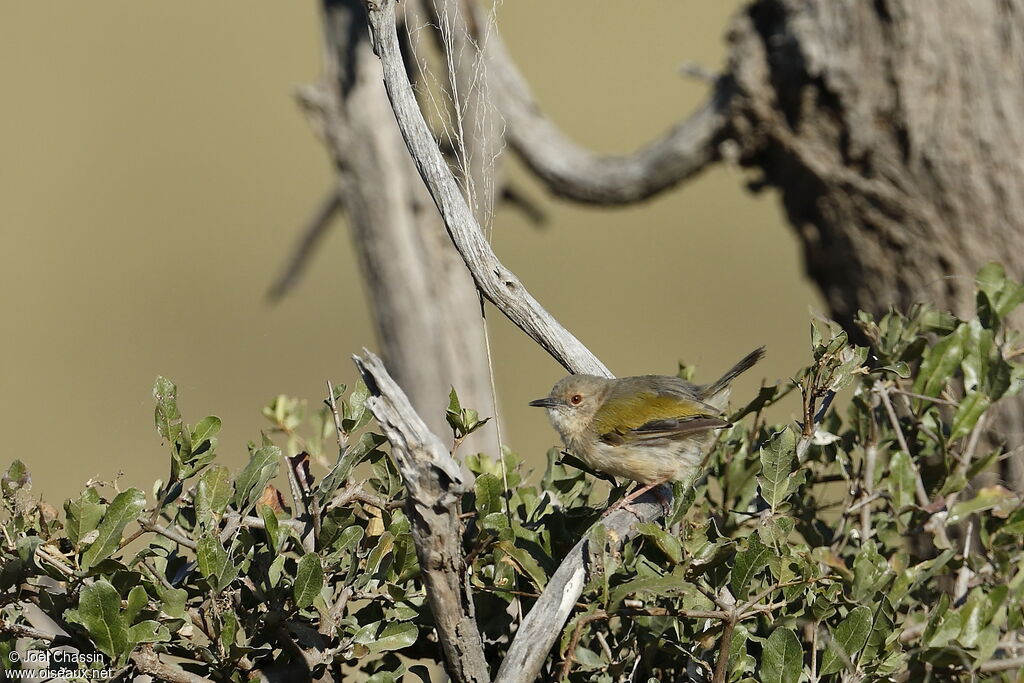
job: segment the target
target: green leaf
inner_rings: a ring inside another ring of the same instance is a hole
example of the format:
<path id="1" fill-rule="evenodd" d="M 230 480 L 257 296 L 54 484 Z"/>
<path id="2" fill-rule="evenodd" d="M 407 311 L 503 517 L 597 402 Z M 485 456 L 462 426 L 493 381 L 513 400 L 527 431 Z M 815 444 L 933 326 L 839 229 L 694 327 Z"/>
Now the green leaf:
<path id="1" fill-rule="evenodd" d="M 876 591 L 880 589 L 889 579 L 889 568 L 886 559 L 880 555 L 873 540 L 869 540 L 863 545 L 854 559 L 854 577 L 852 586 L 853 598 L 859 602 L 865 602 L 871 599 Z"/>
<path id="2" fill-rule="evenodd" d="M 922 637 L 922 641 L 925 645 L 936 648 L 944 647 L 954 638 L 958 636 L 962 628 L 962 613 L 949 609 L 950 601 L 948 594 L 942 592 L 935 607 L 930 614 L 928 622 Z"/>
<path id="3" fill-rule="evenodd" d="M 82 570 L 87 571 L 109 557 L 114 552 L 118 549 L 122 539 L 122 533 L 126 525 L 136 519 L 145 507 L 146 500 L 143 492 L 133 488 L 125 491 L 118 495 L 111 504 L 99 525 L 97 538 L 82 555 Z"/>
<path id="4" fill-rule="evenodd" d="M 449 395 L 449 404 L 447 408 L 448 413 L 457 415 L 461 410 L 461 406 L 454 386 L 452 386 Z"/>
<path id="5" fill-rule="evenodd" d="M 961 629 L 957 639 L 964 647 L 969 648 L 975 647 L 981 632 L 987 624 L 986 620 L 988 603 L 987 597 L 980 588 L 974 588 L 961 609 L 962 619 Z"/>
<path id="6" fill-rule="evenodd" d="M 683 576 L 673 574 L 653 576 L 640 576 L 615 586 L 609 594 L 609 603 L 616 605 L 631 594 L 647 593 L 659 596 L 671 594 L 683 594 L 693 589 Z"/>
<path id="7" fill-rule="evenodd" d="M 343 420 L 343 430 L 347 433 L 352 433 L 359 430 L 368 423 L 372 416 L 371 412 L 367 410 L 366 402 L 369 397 L 369 390 L 360 378 L 355 385 L 347 403 L 343 404 L 344 415 Z"/>
<path id="8" fill-rule="evenodd" d="M 218 434 L 222 426 L 221 418 L 214 416 L 208 416 L 200 421 L 191 431 L 191 441 L 194 447 L 198 447 L 205 441 L 211 439 Z"/>
<path id="9" fill-rule="evenodd" d="M 476 508 L 480 517 L 484 517 L 489 514 L 503 511 L 502 498 L 502 486 L 497 477 L 491 474 L 481 474 L 476 480 L 474 485 L 476 496 Z"/>
<path id="10" fill-rule="evenodd" d="M 757 479 L 762 496 L 774 512 L 790 493 L 789 484 L 796 452 L 796 436 L 792 429 L 787 428 L 774 434 L 770 442 L 760 450 L 761 474 Z"/>
<path id="11" fill-rule="evenodd" d="M 872 614 L 871 609 L 863 605 L 853 609 L 847 616 L 836 628 L 825 650 L 819 675 L 823 676 L 844 670 L 862 649 L 866 643 L 871 630 Z"/>
<path id="12" fill-rule="evenodd" d="M 154 620 L 145 620 L 129 627 L 128 632 L 128 638 L 133 647 L 138 643 L 159 642 L 169 640 L 170 638 L 169 631 L 158 622 Z"/>
<path id="13" fill-rule="evenodd" d="M 127 625 L 121 613 L 121 599 L 115 588 L 103 578 L 82 589 L 78 609 L 75 614 L 75 619 L 85 627 L 94 643 L 99 650 L 116 660 L 128 654 L 131 648 Z"/>
<path id="14" fill-rule="evenodd" d="M 989 263 L 978 272 L 976 279 L 980 290 L 986 294 L 992 305 L 994 311 L 1000 318 L 1004 318 L 1019 305 L 1024 302 L 1024 286 L 1006 278 L 1003 266 L 997 263 Z"/>
<path id="15" fill-rule="evenodd" d="M 446 411 L 446 419 L 455 434 L 456 438 L 461 438 L 475 431 L 487 423 L 491 418 L 480 420 L 477 410 L 462 408 L 454 387 L 452 387 L 449 397 L 449 405 Z"/>
<path id="16" fill-rule="evenodd" d="M 313 553 L 305 554 L 299 561 L 293 586 L 293 597 L 296 604 L 300 608 L 310 606 L 319 594 L 324 585 L 324 573 L 318 556 Z"/>
<path id="17" fill-rule="evenodd" d="M 30 488 L 31 484 L 31 478 L 27 469 L 23 462 L 16 459 L 11 464 L 3 476 L 0 480 L 0 490 L 5 496 L 12 497 L 19 491 Z"/>
<path id="18" fill-rule="evenodd" d="M 960 324 L 953 333 L 941 339 L 928 351 L 923 360 L 914 387 L 914 391 L 931 397 L 938 396 L 960 364 L 965 354 L 964 346 L 969 333 L 967 324 Z"/>
<path id="19" fill-rule="evenodd" d="M 284 554 L 279 554 L 274 559 L 269 566 L 267 574 L 268 578 L 268 584 L 272 587 L 277 586 L 280 582 L 284 572 L 284 565 L 287 558 Z"/>
<path id="20" fill-rule="evenodd" d="M 234 644 L 238 628 L 238 621 L 234 612 L 230 611 L 225 611 L 221 613 L 221 629 L 218 638 L 222 646 L 227 650 Z"/>
<path id="21" fill-rule="evenodd" d="M 158 585 L 158 590 L 160 594 L 161 604 L 160 610 L 172 618 L 184 618 L 185 614 L 185 607 L 188 595 L 187 590 L 176 588 L 167 588 Z"/>
<path id="22" fill-rule="evenodd" d="M 262 504 L 258 506 L 260 516 L 264 523 L 265 531 L 269 541 L 269 545 L 273 553 L 279 552 L 283 536 L 280 532 L 280 526 L 274 509 L 268 505 Z"/>
<path id="23" fill-rule="evenodd" d="M 736 599 L 743 599 L 747 597 L 749 585 L 753 577 L 760 571 L 766 568 L 768 559 L 771 554 L 771 549 L 764 545 L 757 534 L 752 534 L 747 537 L 747 548 L 736 555 L 731 578 L 731 585 Z"/>
<path id="24" fill-rule="evenodd" d="M 234 502 L 238 510 L 243 514 L 247 512 L 263 492 L 265 486 L 277 473 L 281 456 L 281 449 L 275 446 L 262 446 L 251 453 L 250 460 L 235 479 L 235 491 Z"/>
<path id="25" fill-rule="evenodd" d="M 124 619 L 127 624 L 132 624 L 135 620 L 139 613 L 148 604 L 148 596 L 145 589 L 140 584 L 131 589 L 126 601 L 126 607 L 124 613 Z"/>
<path id="26" fill-rule="evenodd" d="M 196 557 L 199 570 L 207 580 L 214 592 L 218 593 L 226 587 L 236 576 L 239 568 L 232 562 L 229 555 L 215 534 L 206 534 L 197 543 Z"/>
<path id="27" fill-rule="evenodd" d="M 155 420 L 158 434 L 169 443 L 173 443 L 181 434 L 181 415 L 178 408 L 176 399 L 177 388 L 174 383 L 159 375 L 153 387 L 153 396 L 156 402 L 155 413 Z"/>
<path id="28" fill-rule="evenodd" d="M 909 379 L 911 376 L 911 371 L 909 365 L 903 361 L 895 361 L 887 365 L 877 368 L 872 372 L 890 372 L 902 379 Z"/>
<path id="29" fill-rule="evenodd" d="M 82 492 L 78 498 L 66 501 L 64 505 L 66 516 L 65 530 L 68 538 L 74 546 L 78 546 L 82 538 L 97 528 L 107 508 L 105 504 L 101 503 L 99 495 L 95 488 L 89 487 Z"/>
<path id="30" fill-rule="evenodd" d="M 352 525 L 345 528 L 339 535 L 337 545 L 338 549 L 345 550 L 355 550 L 364 536 L 364 529 L 358 525 Z"/>
<path id="31" fill-rule="evenodd" d="M 548 577 L 535 558 L 527 551 L 515 545 L 510 541 L 500 541 L 495 546 L 506 553 L 522 571 L 526 573 L 541 591 L 544 589 Z"/>
<path id="32" fill-rule="evenodd" d="M 783 628 L 776 628 L 765 642 L 762 656 L 761 679 L 762 683 L 795 683 L 799 681 L 803 666 L 803 652 L 799 639 L 793 631 Z"/>
<path id="33" fill-rule="evenodd" d="M 682 547 L 679 541 L 676 537 L 662 529 L 657 524 L 651 523 L 642 523 L 636 525 L 637 530 L 644 536 L 653 540 L 661 552 L 674 564 L 679 564 L 682 560 Z"/>
<path id="34" fill-rule="evenodd" d="M 221 465 L 211 465 L 200 475 L 196 490 L 195 502 L 197 515 L 201 522 L 207 522 L 220 517 L 227 507 L 231 499 L 233 491 L 229 469 Z"/>
<path id="35" fill-rule="evenodd" d="M 1001 485 L 994 485 L 980 489 L 975 497 L 969 500 L 956 503 L 949 512 L 947 519 L 947 524 L 955 524 L 964 520 L 970 515 L 992 509 L 992 514 L 998 517 L 1005 517 L 1020 504 L 1018 497 Z"/>
<path id="36" fill-rule="evenodd" d="M 894 504 L 897 510 L 914 505 L 916 494 L 916 475 L 909 455 L 897 450 L 890 458 L 889 467 L 890 471 L 889 486 L 893 499 Z"/>
<path id="37" fill-rule="evenodd" d="M 992 401 L 989 396 L 978 391 L 969 391 L 966 396 L 962 399 L 954 416 L 950 432 L 950 441 L 956 440 L 967 436 L 977 423 L 982 414 L 990 407 Z"/>
<path id="38" fill-rule="evenodd" d="M 412 646 L 418 638 L 418 628 L 414 623 L 408 622 L 388 623 L 372 643 L 368 643 L 371 654 L 405 649 Z"/>

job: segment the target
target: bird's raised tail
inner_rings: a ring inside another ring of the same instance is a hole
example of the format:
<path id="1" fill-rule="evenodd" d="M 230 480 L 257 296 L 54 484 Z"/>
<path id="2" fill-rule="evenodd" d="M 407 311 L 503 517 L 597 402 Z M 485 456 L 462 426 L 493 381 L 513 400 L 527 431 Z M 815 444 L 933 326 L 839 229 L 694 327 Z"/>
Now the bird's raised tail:
<path id="1" fill-rule="evenodd" d="M 705 400 L 714 405 L 718 403 L 713 398 L 720 398 L 723 405 L 727 400 L 727 394 L 723 395 L 735 378 L 752 367 L 764 357 L 766 353 L 765 347 L 762 346 L 749 353 L 724 374 L 721 378 L 705 387 L 701 392 Z"/>

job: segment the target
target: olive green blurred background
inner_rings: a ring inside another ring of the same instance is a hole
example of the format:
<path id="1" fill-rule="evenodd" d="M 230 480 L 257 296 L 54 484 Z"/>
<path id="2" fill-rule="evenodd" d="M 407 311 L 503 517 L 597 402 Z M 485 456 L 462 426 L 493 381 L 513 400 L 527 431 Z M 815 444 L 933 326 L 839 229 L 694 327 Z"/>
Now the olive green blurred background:
<path id="1" fill-rule="evenodd" d="M 0 78 L 5 90 L 0 114 L 3 335 L 0 344 L 0 417 L 5 443 L 2 464 L 19 457 L 31 467 L 35 489 L 53 503 L 77 491 L 88 478 L 123 474 L 122 483 L 145 487 L 167 472 L 166 453 L 153 430 L 151 388 L 158 373 L 177 381 L 185 419 L 222 416 L 221 456 L 234 467 L 245 459 L 245 443 L 266 426 L 259 410 L 278 392 L 321 400 L 326 379 L 349 383 L 356 375 L 348 356 L 363 347 L 376 348 L 358 272 L 343 223 L 339 220 L 298 291 L 274 307 L 263 298 L 306 217 L 331 183 L 331 165 L 291 99 L 291 88 L 320 74 L 320 31 L 314 2 L 99 0 L 89 3 L 4 3 L 0 9 Z M 756 345 L 768 344 L 768 359 L 736 386 L 742 400 L 763 378 L 787 377 L 807 360 L 807 306 L 820 308 L 819 299 L 804 278 L 795 241 L 780 216 L 776 197 L 747 195 L 742 172 L 721 167 L 655 201 L 627 209 L 596 210 L 555 201 L 513 165 L 512 177 L 548 216 L 541 230 L 507 207 L 495 217 L 494 248 L 539 299 L 619 375 L 674 371 L 678 359 L 699 365 L 698 379 L 710 379 Z M 498 25 L 548 113 L 580 142 L 604 153 L 626 152 L 658 135 L 705 97 L 706 86 L 678 75 L 679 63 L 692 60 L 716 69 L 722 64 L 727 19 L 740 3 L 715 0 L 620 2 L 609 0 L 515 0 L 500 7 Z M 489 314 L 505 441 L 536 464 L 556 439 L 543 414 L 524 406 L 565 373 L 492 309 Z"/>

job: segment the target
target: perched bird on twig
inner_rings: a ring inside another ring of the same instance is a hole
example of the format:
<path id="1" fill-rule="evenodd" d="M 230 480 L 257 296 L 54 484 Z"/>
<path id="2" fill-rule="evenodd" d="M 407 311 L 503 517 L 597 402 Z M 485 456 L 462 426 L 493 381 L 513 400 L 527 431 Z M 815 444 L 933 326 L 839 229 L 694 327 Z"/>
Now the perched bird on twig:
<path id="1" fill-rule="evenodd" d="M 612 379 L 587 375 L 570 375 L 559 381 L 547 397 L 532 401 L 529 405 L 546 408 L 552 424 L 559 433 L 568 452 L 596 471 L 637 481 L 643 485 L 608 510 L 625 505 L 652 488 L 669 481 L 689 481 L 694 475 L 713 436 L 713 430 L 731 426 L 722 416 L 727 404 L 732 381 L 759 361 L 766 353 L 763 346 L 747 355 L 715 382 L 705 385 L 697 385 L 677 377 L 650 375 Z"/>

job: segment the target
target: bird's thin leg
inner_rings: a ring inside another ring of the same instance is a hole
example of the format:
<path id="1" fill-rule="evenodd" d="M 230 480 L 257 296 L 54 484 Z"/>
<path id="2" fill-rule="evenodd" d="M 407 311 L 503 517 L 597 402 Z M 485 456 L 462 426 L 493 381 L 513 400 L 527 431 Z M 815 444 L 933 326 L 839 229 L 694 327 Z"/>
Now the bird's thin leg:
<path id="1" fill-rule="evenodd" d="M 602 515 L 602 519 L 605 516 L 618 509 L 624 508 L 636 514 L 636 511 L 632 509 L 630 503 L 648 491 L 654 489 L 659 501 L 667 511 L 672 507 L 658 487 L 667 482 L 668 478 L 662 480 L 658 480 L 640 487 L 635 490 L 614 504 L 608 507 Z"/>

